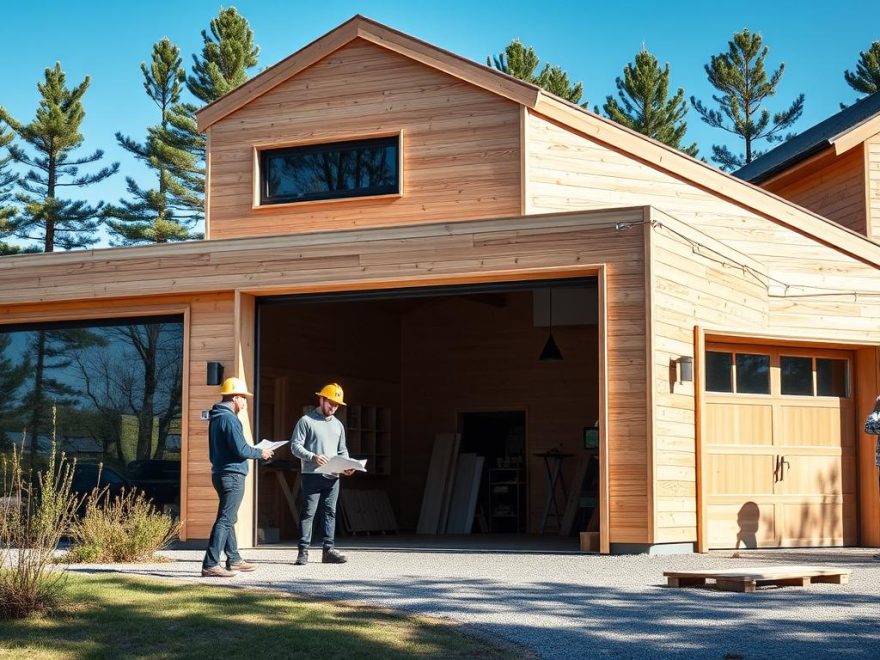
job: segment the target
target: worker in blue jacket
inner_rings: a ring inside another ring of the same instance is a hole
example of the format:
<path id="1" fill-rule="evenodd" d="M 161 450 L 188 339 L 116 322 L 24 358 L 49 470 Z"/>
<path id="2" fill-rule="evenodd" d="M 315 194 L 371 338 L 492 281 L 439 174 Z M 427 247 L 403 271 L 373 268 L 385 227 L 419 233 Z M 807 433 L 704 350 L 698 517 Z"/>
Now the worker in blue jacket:
<path id="1" fill-rule="evenodd" d="M 219 497 L 218 513 L 210 535 L 209 543 L 203 562 L 201 575 L 207 577 L 233 577 L 236 571 L 253 571 L 257 566 L 243 560 L 239 554 L 234 527 L 244 492 L 249 460 L 261 458 L 268 461 L 274 453 L 269 449 L 258 449 L 247 443 L 238 414 L 247 409 L 248 398 L 253 396 L 239 378 L 227 378 L 221 386 L 222 401 L 214 405 L 210 412 L 209 431 L 209 454 L 212 467 L 212 483 Z M 226 553 L 226 568 L 220 565 L 221 551 Z"/>

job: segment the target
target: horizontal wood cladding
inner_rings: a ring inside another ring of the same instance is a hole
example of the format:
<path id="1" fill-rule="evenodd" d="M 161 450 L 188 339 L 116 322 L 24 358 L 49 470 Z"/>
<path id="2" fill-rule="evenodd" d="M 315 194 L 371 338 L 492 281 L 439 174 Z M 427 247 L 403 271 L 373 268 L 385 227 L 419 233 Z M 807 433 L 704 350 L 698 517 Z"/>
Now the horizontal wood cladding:
<path id="1" fill-rule="evenodd" d="M 679 383 L 675 363 L 679 356 L 701 357 L 694 355 L 694 325 L 766 327 L 769 312 L 764 275 L 760 272 L 731 268 L 729 264 L 748 259 L 731 248 L 714 243 L 709 247 L 694 250 L 694 242 L 712 243 L 710 239 L 657 210 L 652 210 L 651 261 L 651 316 L 653 323 L 654 424 L 653 429 L 654 543 L 697 541 L 697 513 L 695 497 L 682 497 L 683 493 L 695 492 L 697 479 L 696 466 L 694 382 Z"/>
<path id="2" fill-rule="evenodd" d="M 254 292 L 272 292 L 360 288 L 381 286 L 381 281 L 407 281 L 416 286 L 420 280 L 435 280 L 447 274 L 472 276 L 474 282 L 495 273 L 539 270 L 551 267 L 578 267 L 629 258 L 628 234 L 612 230 L 616 222 L 641 221 L 642 210 L 618 210 L 377 229 L 177 244 L 5 257 L 0 262 L 0 284 L 4 287 L 0 305 L 25 304 L 44 301 L 88 300 L 241 289 Z M 608 236 L 608 240 L 594 242 L 596 233 Z"/>
<path id="3" fill-rule="evenodd" d="M 186 478 L 185 534 L 187 539 L 207 539 L 216 516 L 217 496 L 211 481 L 211 468 L 208 451 L 208 422 L 200 418 L 201 411 L 210 409 L 219 399 L 217 387 L 207 385 L 207 363 L 212 360 L 222 363 L 226 367 L 225 377 L 233 375 L 235 354 L 234 337 L 234 297 L 231 291 L 218 295 L 194 298 L 190 304 L 191 331 L 189 361 L 188 424 Z"/>
<path id="4" fill-rule="evenodd" d="M 866 192 L 867 220 L 869 236 L 876 241 L 880 241 L 880 134 L 868 140 L 865 144 L 866 178 Z"/>
<path id="5" fill-rule="evenodd" d="M 598 208 L 610 205 L 648 204 L 701 233 L 698 243 L 707 244 L 714 240 L 734 250 L 736 264 L 761 264 L 767 277 L 770 300 L 766 329 L 789 334 L 793 337 L 833 338 L 841 342 L 880 341 L 880 279 L 877 268 L 700 188 L 533 113 L 529 117 L 528 191 L 531 198 L 529 208 L 537 212 Z M 737 322 L 729 330 L 746 332 L 752 328 Z"/>
<path id="6" fill-rule="evenodd" d="M 505 216 L 520 212 L 520 105 L 358 38 L 211 126 L 209 160 L 211 169 L 209 230 L 211 238 L 270 235 L 311 231 Z M 403 130 L 403 197 L 384 199 L 359 198 L 253 208 L 255 167 L 253 148 L 364 138 Z"/>
<path id="7" fill-rule="evenodd" d="M 866 224 L 864 158 L 862 149 L 852 149 L 828 162 L 819 170 L 799 177 L 785 177 L 762 186 L 769 191 L 832 220 L 859 233 L 866 234 Z"/>

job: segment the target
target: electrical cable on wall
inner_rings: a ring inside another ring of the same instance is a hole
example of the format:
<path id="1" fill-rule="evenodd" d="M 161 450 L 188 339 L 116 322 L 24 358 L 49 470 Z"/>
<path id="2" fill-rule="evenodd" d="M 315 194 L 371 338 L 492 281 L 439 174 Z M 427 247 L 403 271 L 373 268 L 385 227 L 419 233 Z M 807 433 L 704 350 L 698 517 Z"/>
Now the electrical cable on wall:
<path id="1" fill-rule="evenodd" d="M 668 232 L 685 244 L 689 245 L 694 253 L 708 260 L 726 267 L 735 267 L 744 273 L 750 275 L 763 285 L 768 287 L 768 296 L 772 298 L 805 298 L 843 296 L 853 296 L 855 303 L 861 297 L 880 297 L 880 292 L 844 290 L 837 288 L 824 287 L 813 285 L 808 286 L 791 284 L 774 277 L 759 272 L 747 264 L 735 260 L 700 242 L 686 236 L 657 220 L 651 220 L 652 229 L 661 229 Z M 773 283 L 783 288 L 782 294 L 769 292 L 769 283 Z M 789 293 L 789 289 L 813 290 L 817 293 Z M 688 225 L 695 231 L 708 237 L 708 235 L 698 229 Z M 685 224 L 682 220 L 669 214 L 674 219 Z M 719 257 L 708 256 L 704 250 Z"/>

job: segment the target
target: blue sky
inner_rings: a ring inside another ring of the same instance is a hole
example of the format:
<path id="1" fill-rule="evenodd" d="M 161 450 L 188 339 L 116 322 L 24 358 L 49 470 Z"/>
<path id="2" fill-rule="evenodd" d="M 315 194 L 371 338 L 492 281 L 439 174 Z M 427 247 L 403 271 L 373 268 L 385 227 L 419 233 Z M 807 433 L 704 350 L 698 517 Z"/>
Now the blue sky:
<path id="1" fill-rule="evenodd" d="M 855 68 L 859 53 L 880 37 L 880 1 L 840 0 L 834 3 L 808 3 L 786 0 L 729 7 L 703 2 L 564 3 L 560 2 L 466 2 L 458 0 L 430 4 L 383 1 L 286 2 L 247 0 L 232 3 L 249 21 L 262 54 L 257 70 L 268 67 L 358 13 L 479 62 L 500 51 L 514 37 L 535 48 L 543 62 L 561 65 L 575 81 L 582 81 L 589 105 L 601 104 L 607 95 L 616 93 L 614 80 L 643 44 L 672 70 L 672 85 L 709 103 L 713 91 L 702 68 L 712 55 L 722 52 L 734 32 L 746 27 L 762 34 L 769 48 L 768 69 L 785 62 L 786 70 L 776 98 L 766 106 L 773 112 L 783 109 L 802 91 L 806 96 L 804 115 L 794 130 L 803 131 L 858 97 L 843 81 L 843 70 Z M 87 199 L 117 199 L 125 193 L 124 175 L 132 175 L 145 187 L 154 183 L 116 144 L 114 131 L 141 139 L 147 126 L 156 122 L 158 112 L 144 93 L 139 65 L 148 59 L 153 42 L 167 36 L 181 48 L 186 66 L 201 47 L 201 34 L 222 5 L 206 0 L 158 0 L 151 2 L 8 0 L 0 30 L 0 104 L 21 122 L 32 119 L 38 97 L 36 86 L 45 68 L 60 60 L 71 85 L 90 75 L 93 82 L 85 97 L 84 152 L 102 148 L 108 160 L 120 160 L 122 172 L 84 195 Z M 723 132 L 704 125 L 693 110 L 688 114 L 688 140 L 700 143 L 701 155 L 708 156 L 712 143 L 728 144 L 739 153 L 742 149 Z"/>

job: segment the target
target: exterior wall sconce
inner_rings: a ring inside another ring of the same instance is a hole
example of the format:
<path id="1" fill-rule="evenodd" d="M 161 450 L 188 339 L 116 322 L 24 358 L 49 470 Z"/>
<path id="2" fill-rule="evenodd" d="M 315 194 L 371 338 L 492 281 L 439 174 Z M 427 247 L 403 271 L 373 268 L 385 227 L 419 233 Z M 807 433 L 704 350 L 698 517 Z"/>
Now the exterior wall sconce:
<path id="1" fill-rule="evenodd" d="M 679 371 L 679 382 L 693 382 L 693 357 L 689 356 L 682 356 L 676 359 Z"/>
<path id="2" fill-rule="evenodd" d="M 216 386 L 221 384 L 223 380 L 223 372 L 224 368 L 222 363 L 218 362 L 207 362 L 207 385 Z"/>

